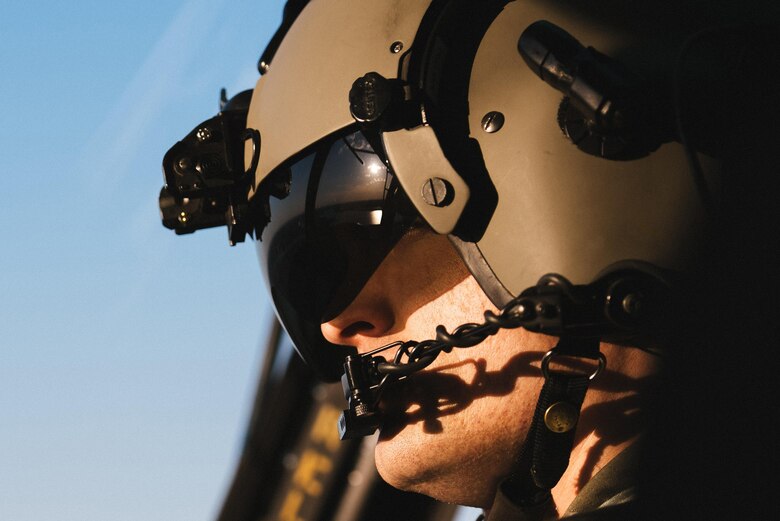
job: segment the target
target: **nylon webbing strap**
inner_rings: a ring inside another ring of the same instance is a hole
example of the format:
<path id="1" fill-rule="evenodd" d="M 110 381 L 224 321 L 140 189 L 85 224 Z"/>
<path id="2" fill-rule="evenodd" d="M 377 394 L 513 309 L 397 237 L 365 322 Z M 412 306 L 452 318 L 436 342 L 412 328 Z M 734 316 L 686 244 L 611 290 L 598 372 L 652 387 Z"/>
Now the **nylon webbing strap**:
<path id="1" fill-rule="evenodd" d="M 515 516 L 522 514 L 518 519 L 533 521 L 541 519 L 551 507 L 550 491 L 558 482 L 568 465 L 580 412 L 591 378 L 589 374 L 567 374 L 545 369 L 545 381 L 538 400 L 532 423 L 516 467 L 518 470 L 502 482 L 489 517 L 490 521 L 502 519 L 511 510 Z M 596 359 L 600 359 L 599 338 L 561 338 L 558 344 L 547 356 L 560 355 Z"/>
<path id="2" fill-rule="evenodd" d="M 545 372 L 545 382 L 537 404 L 531 429 L 528 440 L 533 440 L 530 447 L 526 443 L 525 452 L 531 451 L 531 475 L 536 486 L 549 490 L 555 486 L 566 469 L 568 465 L 581 409 L 591 378 L 588 374 L 568 374 L 550 370 Z M 598 359 L 600 342 L 598 338 L 574 338 L 562 337 L 556 346 L 548 356 L 556 355 Z"/>
<path id="3" fill-rule="evenodd" d="M 588 375 L 574 377 L 551 372 L 545 383 L 540 396 L 534 416 L 533 427 L 534 431 L 531 472 L 535 484 L 541 488 L 551 489 L 555 486 L 562 475 L 567 468 L 576 430 L 576 423 L 589 383 Z M 545 413 L 549 411 L 554 412 L 553 407 L 569 409 L 568 414 L 577 414 L 573 420 L 574 424 L 567 431 L 560 432 L 564 427 L 552 430 L 548 424 L 556 422 L 553 420 L 545 421 Z"/>

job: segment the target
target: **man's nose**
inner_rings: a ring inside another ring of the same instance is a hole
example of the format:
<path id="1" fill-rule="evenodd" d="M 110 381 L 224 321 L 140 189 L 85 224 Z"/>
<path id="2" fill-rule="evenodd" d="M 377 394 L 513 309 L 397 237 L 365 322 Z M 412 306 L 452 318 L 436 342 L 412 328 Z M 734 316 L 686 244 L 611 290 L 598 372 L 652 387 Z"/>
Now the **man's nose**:
<path id="1" fill-rule="evenodd" d="M 376 339 L 387 335 L 393 328 L 395 321 L 393 311 L 388 302 L 361 294 L 343 311 L 335 318 L 321 325 L 321 331 L 326 340 L 337 345 L 350 345 L 356 347 L 360 351 L 367 351 L 378 346 Z"/>

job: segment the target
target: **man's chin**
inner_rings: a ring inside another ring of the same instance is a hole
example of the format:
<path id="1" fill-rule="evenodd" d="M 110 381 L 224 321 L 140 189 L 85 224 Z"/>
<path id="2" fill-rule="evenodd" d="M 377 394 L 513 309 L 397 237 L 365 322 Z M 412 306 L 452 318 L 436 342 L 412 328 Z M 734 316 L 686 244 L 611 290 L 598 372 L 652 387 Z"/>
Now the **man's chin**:
<path id="1" fill-rule="evenodd" d="M 379 437 L 380 442 L 390 440 L 394 438 L 405 428 L 409 425 L 409 418 L 405 411 L 405 402 L 403 398 L 403 391 L 402 386 L 398 386 L 386 394 L 380 404 L 380 410 L 382 414 L 382 420 Z"/>
<path id="2" fill-rule="evenodd" d="M 377 469 L 383 480 L 393 487 L 403 491 L 421 494 L 443 502 L 486 508 L 492 501 L 495 490 L 489 490 L 483 481 L 472 476 L 467 479 L 456 469 L 453 474 L 452 461 L 442 461 L 436 450 L 425 449 L 423 445 L 417 445 L 413 442 L 415 426 L 411 425 L 408 430 L 390 439 L 382 440 L 381 435 L 375 451 Z"/>
<path id="3" fill-rule="evenodd" d="M 392 435 L 388 435 L 388 427 L 383 427 L 375 449 L 376 466 L 381 477 L 389 484 L 394 487 L 405 491 L 422 493 L 430 495 L 425 486 L 430 479 L 430 470 L 423 454 L 410 445 L 409 432 L 403 433 L 404 428 L 392 427 L 398 431 Z"/>

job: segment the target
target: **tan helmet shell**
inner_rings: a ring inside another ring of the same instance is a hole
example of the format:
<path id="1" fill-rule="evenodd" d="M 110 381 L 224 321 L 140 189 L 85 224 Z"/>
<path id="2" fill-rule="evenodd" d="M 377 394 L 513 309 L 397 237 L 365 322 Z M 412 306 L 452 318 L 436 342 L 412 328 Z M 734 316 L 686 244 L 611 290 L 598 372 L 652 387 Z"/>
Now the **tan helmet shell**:
<path id="1" fill-rule="evenodd" d="M 280 45 L 267 73 L 260 78 L 254 90 L 246 126 L 260 131 L 261 147 L 255 187 L 275 168 L 294 155 L 324 137 L 354 123 L 349 108 L 348 94 L 354 80 L 373 70 L 388 78 L 397 78 L 402 52 L 393 52 L 392 45 L 398 41 L 405 48 L 410 48 L 422 18 L 430 4 L 429 0 L 312 0 L 303 10 Z M 245 151 L 245 164 L 250 164 L 252 155 L 251 144 L 247 143 Z"/>
<path id="2" fill-rule="evenodd" d="M 473 67 L 469 91 L 471 136 L 479 142 L 490 177 L 500 195 L 496 211 L 477 247 L 501 283 L 513 296 L 533 285 L 546 273 L 560 273 L 574 283 L 589 283 L 605 268 L 621 261 L 640 260 L 665 269 L 685 269 L 705 228 L 706 216 L 694 184 L 683 147 L 677 143 L 665 144 L 645 158 L 628 161 L 606 160 L 581 152 L 564 136 L 557 123 L 556 114 L 563 96 L 538 78 L 526 65 L 516 49 L 520 31 L 537 20 L 547 20 L 567 30 L 579 41 L 610 56 L 619 56 L 638 46 L 663 49 L 671 36 L 651 27 L 646 34 L 637 27 L 617 27 L 597 17 L 588 19 L 582 12 L 563 9 L 560 2 L 520 1 L 510 3 L 489 29 L 482 42 Z M 482 117 L 493 110 L 502 113 L 506 121 L 500 130 L 491 134 L 482 129 Z M 702 157 L 706 172 L 713 175 L 715 164 Z"/>
<path id="3" fill-rule="evenodd" d="M 729 22 L 745 8 L 726 2 L 683 2 L 655 11 L 664 2 L 596 0 L 588 1 L 515 0 L 508 3 L 483 36 L 472 67 L 468 93 L 470 134 L 479 144 L 490 179 L 498 193 L 497 207 L 481 239 L 473 244 L 452 239 L 488 295 L 499 305 L 537 282 L 544 273 L 559 273 L 576 284 L 588 283 L 617 262 L 637 261 L 665 270 L 686 270 L 709 223 L 682 145 L 672 142 L 641 159 L 616 161 L 594 157 L 579 150 L 561 131 L 555 118 L 563 96 L 535 76 L 518 53 L 517 42 L 524 29 L 537 20 L 547 20 L 565 29 L 581 42 L 617 60 L 640 76 L 669 75 L 680 47 L 691 34 L 708 25 Z M 262 141 L 255 187 L 280 164 L 320 139 L 354 123 L 349 110 L 348 94 L 353 81 L 371 71 L 388 78 L 400 78 L 402 56 L 410 50 L 431 0 L 311 0 L 287 34 L 266 73 L 256 85 L 246 125 L 259 131 Z M 425 125 L 382 134 L 390 164 L 415 207 L 437 233 L 452 233 L 470 197 L 469 186 L 447 160 L 433 129 Z M 426 205 L 420 188 L 431 177 L 445 178 L 454 188 L 454 200 L 446 207 Z M 719 166 L 715 160 L 699 155 L 710 191 L 717 197 Z M 482 129 L 482 117 L 495 110 L 506 119 L 500 131 L 489 133 Z M 253 153 L 248 143 L 244 156 L 248 165 Z M 395 41 L 403 46 L 403 52 L 394 52 Z M 690 17 L 706 9 L 706 16 Z"/>

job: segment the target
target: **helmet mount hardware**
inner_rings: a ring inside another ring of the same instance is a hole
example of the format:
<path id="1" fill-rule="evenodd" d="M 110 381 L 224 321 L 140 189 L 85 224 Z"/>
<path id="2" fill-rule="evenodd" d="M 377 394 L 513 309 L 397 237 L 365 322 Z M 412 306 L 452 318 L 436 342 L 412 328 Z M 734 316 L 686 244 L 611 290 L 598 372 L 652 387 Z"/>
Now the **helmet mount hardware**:
<path id="1" fill-rule="evenodd" d="M 528 67 L 547 84 L 565 95 L 557 112 L 558 124 L 562 131 L 580 150 L 594 156 L 615 160 L 631 160 L 646 156 L 672 137 L 668 129 L 672 127 L 671 122 L 658 121 L 661 111 L 653 110 L 658 104 L 641 80 L 616 61 L 590 47 L 586 48 L 565 30 L 547 21 L 537 21 L 529 26 L 522 34 L 518 42 L 518 50 Z"/>
<path id="2" fill-rule="evenodd" d="M 164 226 L 180 234 L 188 234 L 200 229 L 227 225 L 230 245 L 244 241 L 246 234 L 253 234 L 247 195 L 259 155 L 260 137 L 258 132 L 245 129 L 248 101 L 251 91 L 245 91 L 226 101 L 223 89 L 220 102 L 221 113 L 199 125 L 182 140 L 176 143 L 164 156 L 163 165 L 165 184 L 160 193 L 159 202 Z M 252 163 L 247 171 L 243 165 L 243 143 L 251 139 L 253 151 Z"/>

